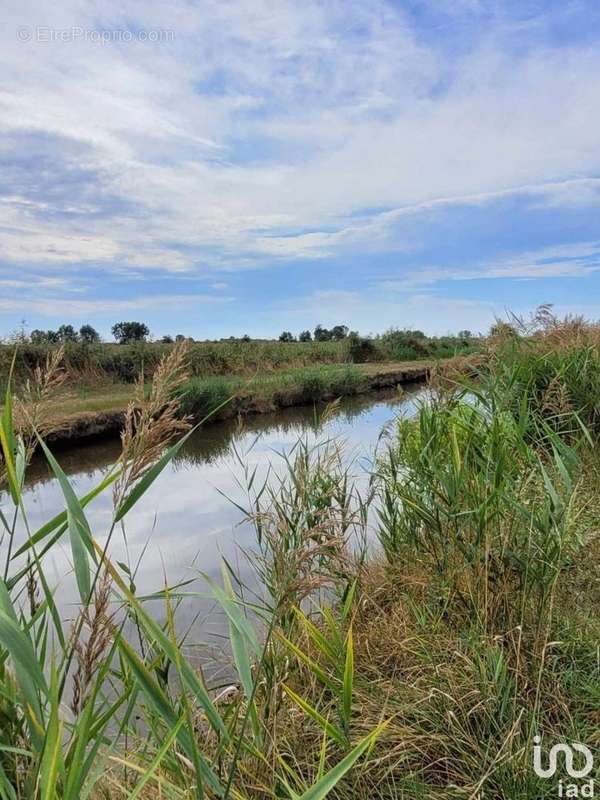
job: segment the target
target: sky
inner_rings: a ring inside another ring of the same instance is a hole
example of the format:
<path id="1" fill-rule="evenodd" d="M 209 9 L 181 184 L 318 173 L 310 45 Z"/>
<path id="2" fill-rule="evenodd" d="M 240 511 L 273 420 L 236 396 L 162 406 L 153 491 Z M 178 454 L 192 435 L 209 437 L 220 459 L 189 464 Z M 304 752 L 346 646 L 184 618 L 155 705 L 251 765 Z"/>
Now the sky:
<path id="1" fill-rule="evenodd" d="M 27 329 L 90 323 L 109 339 L 111 324 L 121 320 L 146 321 L 153 336 L 182 334 L 199 338 L 278 335 L 282 331 L 344 324 L 365 334 L 394 327 L 416 327 L 435 335 L 463 329 L 484 333 L 496 317 L 527 313 L 542 303 L 553 303 L 556 311 L 600 318 L 600 8 L 597 0 L 159 0 L 66 0 L 3 2 L 0 74 L 0 337 L 26 322 Z"/>

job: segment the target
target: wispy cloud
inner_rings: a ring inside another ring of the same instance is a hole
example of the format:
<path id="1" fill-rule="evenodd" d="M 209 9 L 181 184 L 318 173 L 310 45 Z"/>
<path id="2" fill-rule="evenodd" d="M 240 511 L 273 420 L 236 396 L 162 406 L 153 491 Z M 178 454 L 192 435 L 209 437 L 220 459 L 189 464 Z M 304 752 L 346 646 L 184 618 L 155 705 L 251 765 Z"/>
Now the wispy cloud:
<path id="1" fill-rule="evenodd" d="M 170 3 L 67 0 L 61 4 L 28 0 L 5 9 L 0 60 L 4 80 L 0 89 L 0 278 L 21 281 L 23 270 L 51 272 L 110 294 L 110 277 L 155 280 L 158 275 L 180 285 L 191 276 L 219 284 L 220 272 L 285 266 L 302 261 L 330 261 L 355 254 L 420 253 L 433 234 L 423 232 L 423 222 L 452 212 L 514 203 L 520 212 L 600 207 L 600 51 L 592 32 L 599 19 L 593 2 L 535 4 L 484 0 L 403 5 L 392 0 L 312 0 L 175 2 Z M 471 271 L 419 264 L 406 280 L 427 285 L 447 277 L 466 279 L 479 269 L 487 277 L 588 276 L 595 266 L 587 260 L 531 261 L 528 252 L 508 260 L 492 259 Z M 38 25 L 60 30 L 160 29 L 173 31 L 169 40 L 158 42 L 35 41 Z M 18 41 L 17 31 L 25 25 L 33 40 Z M 586 30 L 575 24 L 577 8 L 587 18 Z M 4 296 L 2 309 L 11 309 L 11 296 Z M 20 287 L 4 283 L 5 294 Z"/>
<path id="2" fill-rule="evenodd" d="M 110 298 L 103 300 L 74 300 L 36 296 L 27 299 L 26 304 L 23 299 L 0 297 L 0 310 L 33 313 L 52 318 L 62 317 L 79 319 L 83 316 L 102 314 L 110 314 L 114 315 L 124 312 L 129 312 L 169 307 L 175 311 L 198 304 L 205 305 L 219 304 L 232 302 L 234 298 L 228 297 L 197 294 L 187 294 L 185 295 L 174 295 L 140 296 L 129 299 L 119 300 Z"/>
<path id="3" fill-rule="evenodd" d="M 385 235 L 385 225 L 350 223 L 347 216 L 374 206 L 417 211 L 436 204 L 491 199 L 500 193 L 521 192 L 524 185 L 544 187 L 550 175 L 567 179 L 600 171 L 596 134 L 600 117 L 600 56 L 596 48 L 549 48 L 508 54 L 492 34 L 467 54 L 445 64 L 436 45 L 424 46 L 412 21 L 393 3 L 315 2 L 248 3 L 234 3 L 169 4 L 168 8 L 152 2 L 136 9 L 135 25 L 173 28 L 174 42 L 95 45 L 84 42 L 19 43 L 13 35 L 21 23 L 115 28 L 124 25 L 122 7 L 107 1 L 98 19 L 98 5 L 84 2 L 13 7 L 4 27 L 13 37 L 3 51 L 4 86 L 0 96 L 7 157 L 17 163 L 4 189 L 15 229 L 4 231 L 0 240 L 7 259 L 15 262 L 97 260 L 176 269 L 191 268 L 196 260 L 172 245 L 186 245 L 205 264 L 203 248 L 212 248 L 230 260 L 241 254 L 276 258 L 326 256 L 339 248 Z M 52 180 L 38 179 L 29 196 L 23 196 L 23 174 L 33 183 L 39 153 L 54 165 Z M 239 130 L 245 144 L 240 155 Z"/>
<path id="4" fill-rule="evenodd" d="M 412 289 L 417 286 L 437 283 L 443 281 L 463 281 L 501 279 L 526 279 L 539 280 L 549 278 L 586 277 L 600 270 L 600 242 L 584 242 L 546 248 L 511 256 L 478 262 L 459 269 L 450 267 L 436 267 L 426 266 L 414 271 L 407 271 L 401 278 L 381 281 L 379 285 L 382 290 L 401 290 Z"/>

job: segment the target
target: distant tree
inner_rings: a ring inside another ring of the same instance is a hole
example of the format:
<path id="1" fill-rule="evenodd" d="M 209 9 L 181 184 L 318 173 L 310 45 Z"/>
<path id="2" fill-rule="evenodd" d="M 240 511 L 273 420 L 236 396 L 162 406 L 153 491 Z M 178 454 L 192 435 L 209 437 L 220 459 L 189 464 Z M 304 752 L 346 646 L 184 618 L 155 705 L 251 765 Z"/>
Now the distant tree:
<path id="1" fill-rule="evenodd" d="M 64 343 L 69 342 L 76 342 L 78 339 L 78 335 L 73 326 L 69 324 L 64 324 L 59 327 L 57 332 L 59 340 Z"/>
<path id="2" fill-rule="evenodd" d="M 369 338 L 361 337 L 357 331 L 350 331 L 344 341 L 344 347 L 346 351 L 348 360 L 353 363 L 364 363 L 372 360 L 376 360 L 377 352 L 374 342 Z"/>
<path id="3" fill-rule="evenodd" d="M 114 337 L 121 345 L 135 341 L 145 341 L 149 334 L 149 328 L 143 323 L 135 322 L 119 322 L 112 326 L 111 331 Z"/>
<path id="4" fill-rule="evenodd" d="M 331 330 L 331 338 L 336 341 L 340 341 L 344 339 L 348 334 L 349 330 L 347 326 L 343 325 L 335 325 Z"/>
<path id="5" fill-rule="evenodd" d="M 185 335 L 181 334 L 177 334 L 175 338 L 176 343 L 177 342 L 181 342 L 185 341 L 187 337 Z"/>
<path id="6" fill-rule="evenodd" d="M 313 338 L 317 342 L 330 341 L 332 337 L 331 331 L 318 324 L 314 330 Z"/>
<path id="7" fill-rule="evenodd" d="M 310 331 L 308 330 L 304 330 L 306 331 L 303 331 L 299 334 L 298 339 L 301 342 L 308 342 L 312 341 L 312 336 Z"/>
<path id="8" fill-rule="evenodd" d="M 31 330 L 30 339 L 31 343 L 36 344 L 55 344 L 61 341 L 58 331 L 48 330 L 46 331 L 38 329 Z"/>
<path id="9" fill-rule="evenodd" d="M 166 344 L 170 344 L 174 342 L 173 337 L 169 335 L 165 335 L 161 338 L 161 342 Z"/>
<path id="10" fill-rule="evenodd" d="M 79 340 L 85 343 L 90 344 L 96 343 L 100 341 L 100 335 L 90 324 L 86 324 L 80 327 L 79 334 Z"/>
<path id="11" fill-rule="evenodd" d="M 279 339 L 279 341 L 284 342 L 291 342 L 295 341 L 295 337 L 293 335 L 290 331 L 284 331 L 280 334 Z"/>
<path id="12" fill-rule="evenodd" d="M 30 341 L 34 344 L 42 344 L 48 342 L 47 332 L 39 329 L 33 329 L 30 334 Z"/>
<path id="13" fill-rule="evenodd" d="M 251 337 L 247 334 L 245 334 L 241 337 L 241 341 L 245 343 L 249 342 L 251 341 Z"/>
<path id="14" fill-rule="evenodd" d="M 473 338 L 473 335 L 471 331 L 467 329 L 463 329 L 465 330 L 461 330 L 457 333 L 458 338 L 465 339 L 469 339 Z"/>

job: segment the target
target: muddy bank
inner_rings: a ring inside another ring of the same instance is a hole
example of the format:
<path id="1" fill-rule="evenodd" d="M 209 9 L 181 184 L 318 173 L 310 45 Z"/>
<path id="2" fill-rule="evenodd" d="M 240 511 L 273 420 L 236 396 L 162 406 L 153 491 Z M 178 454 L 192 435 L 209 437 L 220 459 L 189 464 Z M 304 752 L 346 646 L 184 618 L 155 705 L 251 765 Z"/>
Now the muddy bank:
<path id="1" fill-rule="evenodd" d="M 103 412 L 82 412 L 64 419 L 60 428 L 47 436 L 48 442 L 65 447 L 81 441 L 112 437 L 116 437 L 120 434 L 124 421 L 125 409 Z M 255 397 L 250 394 L 240 394 L 213 416 L 210 421 L 221 421 L 241 416 L 271 413 L 279 409 L 310 404 L 317 402 L 329 402 L 339 397 L 339 393 L 325 393 L 318 397 L 307 397 L 301 390 L 276 392 L 268 399 Z M 366 375 L 360 385 L 353 387 L 353 394 L 366 394 L 412 383 L 423 382 L 429 377 L 429 366 L 418 365 L 395 370 L 387 370 Z"/>

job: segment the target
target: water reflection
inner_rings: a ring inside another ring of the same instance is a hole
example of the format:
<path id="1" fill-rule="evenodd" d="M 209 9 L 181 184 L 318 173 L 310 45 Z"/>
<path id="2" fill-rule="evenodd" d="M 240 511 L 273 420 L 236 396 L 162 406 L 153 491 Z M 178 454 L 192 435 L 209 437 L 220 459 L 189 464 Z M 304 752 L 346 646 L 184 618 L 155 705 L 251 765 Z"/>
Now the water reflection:
<path id="1" fill-rule="evenodd" d="M 316 423 L 323 409 L 309 407 L 284 409 L 276 413 L 248 418 L 241 424 L 235 420 L 208 426 L 191 438 L 175 461 L 168 467 L 126 520 L 124 527 L 116 533 L 110 546 L 112 560 L 126 563 L 134 574 L 138 592 L 149 593 L 161 588 L 167 579 L 170 583 L 197 577 L 201 571 L 214 577 L 218 574 L 221 553 L 238 566 L 244 576 L 249 577 L 240 549 L 254 546 L 254 535 L 251 526 L 240 523 L 240 512 L 233 503 L 244 504 L 245 496 L 239 482 L 241 470 L 234 449 L 249 467 L 257 470 L 257 480 L 266 475 L 270 463 L 277 467 L 275 453 L 289 450 L 302 434 L 313 440 L 340 437 L 346 442 L 346 451 L 356 475 L 369 463 L 382 429 L 401 411 L 411 414 L 420 389 L 416 387 L 405 392 L 343 400 L 322 427 Z M 97 442 L 58 453 L 60 463 L 79 496 L 92 489 L 118 457 L 119 441 Z M 41 459 L 32 463 L 24 500 L 30 514 L 30 524 L 34 530 L 64 508 L 61 491 L 47 466 Z M 74 617 L 76 596 L 68 539 L 64 538 L 46 558 L 49 579 L 60 586 L 57 596 L 62 614 Z M 195 634 L 205 636 L 220 622 L 207 598 L 192 597 L 184 599 L 177 615 L 182 630 L 191 626 Z M 86 510 L 92 530 L 102 546 L 110 525 L 112 509 L 110 491 L 94 500 Z M 0 495 L 0 506 L 6 508 L 7 498 Z"/>

